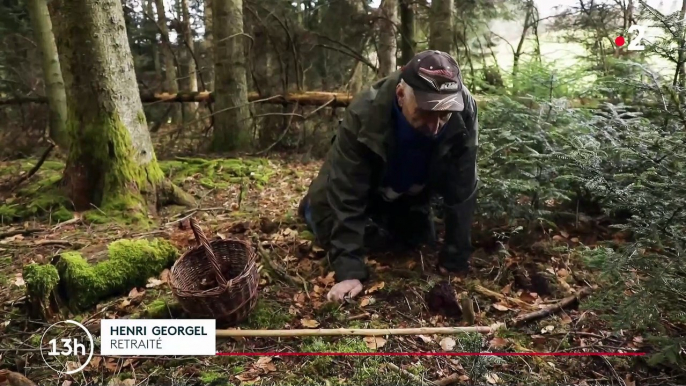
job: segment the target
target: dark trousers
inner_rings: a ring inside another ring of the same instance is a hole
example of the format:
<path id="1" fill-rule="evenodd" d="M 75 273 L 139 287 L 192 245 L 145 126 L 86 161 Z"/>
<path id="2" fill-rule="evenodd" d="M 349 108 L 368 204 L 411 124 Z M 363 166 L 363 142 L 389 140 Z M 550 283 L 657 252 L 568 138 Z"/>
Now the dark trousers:
<path id="1" fill-rule="evenodd" d="M 415 248 L 423 244 L 435 245 L 436 235 L 433 212 L 429 203 L 418 203 L 416 198 L 403 196 L 392 202 L 388 202 L 376 195 L 370 202 L 367 210 L 368 220 L 365 230 L 364 241 L 365 247 L 371 251 L 379 251 Z M 318 241 L 329 235 L 320 235 L 315 228 L 307 196 L 305 196 L 300 205 L 299 212 L 304 219 L 309 229 Z"/>

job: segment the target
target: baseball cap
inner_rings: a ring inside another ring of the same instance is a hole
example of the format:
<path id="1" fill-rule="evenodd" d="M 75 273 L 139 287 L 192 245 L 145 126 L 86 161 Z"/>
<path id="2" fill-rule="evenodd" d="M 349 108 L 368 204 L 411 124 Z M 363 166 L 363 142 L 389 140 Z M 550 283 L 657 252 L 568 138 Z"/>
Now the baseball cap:
<path id="1" fill-rule="evenodd" d="M 434 50 L 429 50 L 418 53 L 401 69 L 401 78 L 413 88 L 417 103 L 420 109 L 435 111 L 455 111 L 459 112 L 464 110 L 464 102 L 462 94 L 463 86 L 461 71 L 455 59 L 445 52 Z"/>

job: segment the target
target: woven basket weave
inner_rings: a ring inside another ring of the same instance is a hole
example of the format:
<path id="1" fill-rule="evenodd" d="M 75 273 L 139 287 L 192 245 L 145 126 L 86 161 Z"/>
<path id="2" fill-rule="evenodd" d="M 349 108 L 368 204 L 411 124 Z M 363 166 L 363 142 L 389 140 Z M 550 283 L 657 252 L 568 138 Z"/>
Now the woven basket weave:
<path id="1" fill-rule="evenodd" d="M 170 286 L 174 295 L 184 310 L 191 316 L 201 318 L 213 318 L 222 324 L 236 324 L 246 319 L 257 303 L 259 277 L 256 252 L 248 242 L 232 239 L 208 241 L 195 219 L 191 217 L 190 224 L 199 245 L 185 252 L 175 263 L 170 272 Z"/>

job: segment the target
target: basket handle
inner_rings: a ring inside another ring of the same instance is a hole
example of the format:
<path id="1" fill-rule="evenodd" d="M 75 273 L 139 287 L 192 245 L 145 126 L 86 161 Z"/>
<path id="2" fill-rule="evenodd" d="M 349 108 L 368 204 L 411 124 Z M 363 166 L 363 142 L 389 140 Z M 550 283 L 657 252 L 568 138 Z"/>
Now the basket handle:
<path id="1" fill-rule="evenodd" d="M 204 247 L 208 259 L 215 272 L 216 278 L 220 286 L 226 286 L 227 282 L 223 276 L 220 266 L 212 249 L 209 242 L 194 217 L 190 217 L 190 225 L 192 229 L 196 239 L 200 245 Z"/>

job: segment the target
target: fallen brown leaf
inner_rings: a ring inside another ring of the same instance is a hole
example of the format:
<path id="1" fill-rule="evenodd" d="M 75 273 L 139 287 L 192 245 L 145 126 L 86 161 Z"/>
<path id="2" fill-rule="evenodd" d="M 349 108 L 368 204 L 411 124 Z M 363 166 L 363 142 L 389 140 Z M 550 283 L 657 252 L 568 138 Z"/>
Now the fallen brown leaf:
<path id="1" fill-rule="evenodd" d="M 134 287 L 129 293 L 128 296 L 131 299 L 135 299 L 144 295 L 145 291 L 141 291 L 139 292 L 137 288 Z"/>
<path id="2" fill-rule="evenodd" d="M 379 290 L 383 289 L 385 285 L 385 284 L 383 281 L 375 284 L 365 291 L 366 294 L 370 294 Z"/>
<path id="3" fill-rule="evenodd" d="M 511 285 L 513 285 L 510 283 L 503 287 L 500 292 L 505 295 L 509 294 L 511 289 Z"/>
<path id="4" fill-rule="evenodd" d="M 493 373 L 487 373 L 485 377 L 487 382 L 493 384 L 497 384 L 500 380 L 500 379 L 497 374 Z"/>
<path id="5" fill-rule="evenodd" d="M 93 358 L 90 362 L 90 366 L 96 369 L 98 368 L 102 360 L 102 357 L 100 356 L 96 356 L 98 357 L 93 357 Z"/>
<path id="6" fill-rule="evenodd" d="M 570 274 L 569 273 L 565 268 L 562 268 L 557 271 L 557 275 L 562 278 L 566 277 Z"/>
<path id="7" fill-rule="evenodd" d="M 382 347 L 385 345 L 386 341 L 384 338 L 380 337 L 370 336 L 368 336 L 363 339 L 369 349 L 377 349 Z"/>
<path id="8" fill-rule="evenodd" d="M 70 385 L 74 382 L 70 380 L 65 380 L 62 384 L 62 386 L 72 386 Z"/>
<path id="9" fill-rule="evenodd" d="M 506 311 L 511 310 L 508 307 L 499 303 L 495 303 L 491 306 L 497 310 L 502 311 Z"/>
<path id="10" fill-rule="evenodd" d="M 161 280 L 166 283 L 168 283 L 170 279 L 170 270 L 168 269 L 164 269 L 160 275 L 160 280 Z"/>
<path id="11" fill-rule="evenodd" d="M 453 339 L 449 337 L 445 337 L 439 343 L 441 347 L 444 351 L 450 351 L 455 347 L 456 343 Z"/>
<path id="12" fill-rule="evenodd" d="M 301 319 L 301 324 L 305 327 L 312 328 L 316 328 L 318 325 L 319 327 L 319 322 L 309 319 Z"/>
<path id="13" fill-rule="evenodd" d="M 248 373 L 243 373 L 245 374 L 240 374 L 235 376 L 236 378 L 242 382 L 255 382 L 259 380 L 260 376 L 256 374 Z"/>
<path id="14" fill-rule="evenodd" d="M 424 335 L 418 335 L 418 339 L 419 338 L 425 342 L 425 343 L 429 343 L 433 342 L 433 339 L 431 337 Z"/>
<path id="15" fill-rule="evenodd" d="M 499 337 L 494 337 L 489 343 L 490 347 L 497 348 L 503 348 L 509 345 L 509 341 L 506 339 Z"/>
<path id="16" fill-rule="evenodd" d="M 360 307 L 364 307 L 368 305 L 372 305 L 375 303 L 375 299 L 371 296 L 366 296 L 362 298 L 360 302 Z"/>
<path id="17" fill-rule="evenodd" d="M 25 282 L 23 278 L 22 273 L 16 273 L 14 283 L 15 286 L 21 287 L 25 285 Z"/>
<path id="18" fill-rule="evenodd" d="M 146 288 L 153 288 L 158 286 L 164 283 L 164 281 L 154 278 L 149 278 L 148 281 L 147 285 L 146 283 Z"/>
<path id="19" fill-rule="evenodd" d="M 123 310 L 132 303 L 127 299 L 124 299 L 118 306 L 119 310 Z"/>

